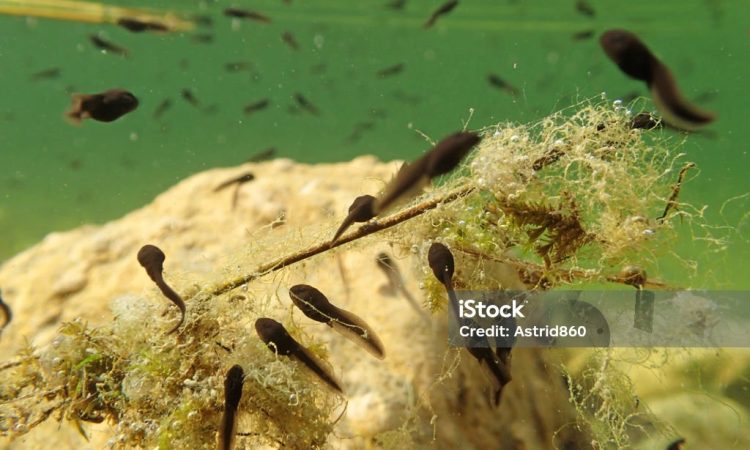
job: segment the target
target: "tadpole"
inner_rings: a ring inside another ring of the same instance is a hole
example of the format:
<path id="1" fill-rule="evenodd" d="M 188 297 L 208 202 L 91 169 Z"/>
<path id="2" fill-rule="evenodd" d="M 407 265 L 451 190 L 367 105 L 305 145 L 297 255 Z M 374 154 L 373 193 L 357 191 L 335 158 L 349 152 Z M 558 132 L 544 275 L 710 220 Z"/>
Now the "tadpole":
<path id="1" fill-rule="evenodd" d="M 260 338 L 268 347 L 272 351 L 282 356 L 286 356 L 297 360 L 310 370 L 321 380 L 327 385 L 337 392 L 343 394 L 343 390 L 335 376 L 324 366 L 322 362 L 309 351 L 295 340 L 287 331 L 281 323 L 269 318 L 258 318 L 255 323 L 256 332 Z"/>
<path id="2" fill-rule="evenodd" d="M 244 380 L 244 373 L 242 367 L 238 365 L 233 365 L 227 372 L 224 383 L 225 390 L 224 394 L 225 400 L 225 406 L 219 431 L 219 450 L 230 450 L 234 447 L 235 431 L 236 433 L 237 410 L 241 399 Z"/>
<path id="3" fill-rule="evenodd" d="M 292 301 L 309 319 L 326 324 L 345 337 L 360 345 L 376 358 L 381 359 L 385 358 L 385 353 L 382 342 L 368 324 L 362 319 L 356 315 L 333 305 L 324 294 L 312 286 L 303 284 L 290 287 L 289 294 Z"/>
<path id="4" fill-rule="evenodd" d="M 342 223 L 335 234 L 331 242 L 333 243 L 355 222 L 366 222 L 373 218 L 374 214 L 372 209 L 375 197 L 368 195 L 363 195 L 356 198 L 349 207 L 347 216 Z"/>
<path id="5" fill-rule="evenodd" d="M 184 322 L 185 314 L 185 304 L 181 297 L 164 281 L 163 274 L 163 264 L 166 258 L 164 253 L 158 247 L 149 244 L 144 246 L 138 251 L 137 258 L 141 266 L 145 269 L 148 276 L 157 286 L 161 290 L 162 294 L 174 303 L 179 309 L 181 313 L 180 322 L 166 334 L 174 333 Z"/>

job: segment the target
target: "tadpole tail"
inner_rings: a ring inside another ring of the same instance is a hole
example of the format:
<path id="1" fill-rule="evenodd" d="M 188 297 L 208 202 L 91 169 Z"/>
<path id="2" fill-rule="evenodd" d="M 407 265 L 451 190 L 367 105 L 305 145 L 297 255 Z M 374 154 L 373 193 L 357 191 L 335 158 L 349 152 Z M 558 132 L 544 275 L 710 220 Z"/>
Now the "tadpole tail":
<path id="1" fill-rule="evenodd" d="M 156 281 L 157 287 L 161 290 L 162 294 L 175 304 L 179 309 L 181 314 L 180 319 L 177 325 L 172 328 L 167 334 L 170 334 L 176 331 L 183 323 L 185 318 L 186 312 L 186 308 L 185 304 L 180 295 L 175 292 L 163 279 L 161 279 Z"/>
<path id="2" fill-rule="evenodd" d="M 345 394 L 339 382 L 333 374 L 332 372 L 325 368 L 322 362 L 306 349 L 300 345 L 297 345 L 297 348 L 293 351 L 291 356 L 299 361 L 316 375 L 318 378 L 335 391 L 341 394 Z"/>
<path id="3" fill-rule="evenodd" d="M 353 224 L 355 220 L 355 216 L 356 212 L 350 212 L 341 224 L 331 241 L 330 244 L 333 245 L 346 230 Z"/>
<path id="4" fill-rule="evenodd" d="M 653 71 L 652 81 L 649 85 L 653 101 L 661 113 L 665 122 L 673 127 L 687 131 L 692 131 L 699 127 L 707 124 L 713 121 L 717 117 L 714 113 L 701 109 L 687 101 L 683 96 L 679 89 L 672 73 L 663 63 L 657 63 Z"/>
<path id="5" fill-rule="evenodd" d="M 362 319 L 356 315 L 340 308 L 336 308 L 336 317 L 328 323 L 333 329 L 343 336 L 359 345 L 376 358 L 381 359 L 385 359 L 385 350 L 381 340 L 368 324 Z"/>
<path id="6" fill-rule="evenodd" d="M 236 412 L 233 410 L 225 410 L 222 419 L 219 431 L 219 441 L 218 450 L 232 450 L 234 446 L 236 427 Z"/>

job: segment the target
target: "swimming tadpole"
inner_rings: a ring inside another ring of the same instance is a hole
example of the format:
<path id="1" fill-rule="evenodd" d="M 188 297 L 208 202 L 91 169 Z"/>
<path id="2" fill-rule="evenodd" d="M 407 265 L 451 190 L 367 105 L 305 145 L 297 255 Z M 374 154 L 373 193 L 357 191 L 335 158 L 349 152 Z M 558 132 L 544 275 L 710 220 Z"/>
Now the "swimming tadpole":
<path id="1" fill-rule="evenodd" d="M 657 58 L 653 54 L 643 42 L 632 32 L 621 29 L 613 29 L 605 32 L 600 39 L 600 43 L 606 54 L 626 75 L 646 83 L 651 93 L 653 101 L 661 113 L 665 122 L 674 127 L 684 130 L 693 130 L 711 122 L 717 117 L 714 113 L 703 110 L 687 101 L 683 96 L 670 69 Z"/>
<path id="2" fill-rule="evenodd" d="M 299 362 L 316 375 L 319 379 L 336 392 L 343 394 L 343 390 L 340 383 L 330 370 L 316 357 L 308 350 L 296 341 L 287 331 L 281 323 L 269 318 L 258 318 L 255 323 L 256 332 L 260 338 L 268 347 L 273 352 L 279 355 L 289 357 Z"/>
<path id="3" fill-rule="evenodd" d="M 231 450 L 234 446 L 235 435 L 236 431 L 237 411 L 241 399 L 244 380 L 244 372 L 241 366 L 235 364 L 227 372 L 224 383 L 224 389 L 225 405 L 219 430 L 219 441 L 218 450 Z"/>
<path id="4" fill-rule="evenodd" d="M 458 0 L 449 0 L 436 9 L 430 16 L 423 26 L 424 29 L 430 28 L 434 25 L 438 18 L 451 12 L 458 4 Z"/>
<path id="5" fill-rule="evenodd" d="M 405 202 L 419 194 L 422 190 L 432 179 L 448 173 L 456 168 L 472 149 L 476 145 L 482 140 L 479 134 L 472 132 L 457 132 L 443 139 L 421 157 L 413 162 L 404 164 L 389 183 L 385 186 L 383 194 L 376 199 L 373 204 L 373 211 L 376 216 L 396 204 Z"/>
<path id="6" fill-rule="evenodd" d="M 145 270 L 150 279 L 155 283 L 165 297 L 166 297 L 178 307 L 181 313 L 180 320 L 167 334 L 173 333 L 181 326 L 184 321 L 186 308 L 183 299 L 164 281 L 163 274 L 163 264 L 166 257 L 162 250 L 151 244 L 142 246 L 137 255 L 138 262 Z"/>
<path id="7" fill-rule="evenodd" d="M 97 121 L 104 122 L 111 122 L 134 110 L 138 107 L 139 103 L 138 99 L 130 92 L 122 89 L 111 89 L 102 93 L 94 94 L 73 94 L 71 108 L 65 113 L 69 120 L 76 124 L 80 123 L 82 120 L 90 118 Z"/>
<path id="8" fill-rule="evenodd" d="M 170 31 L 169 27 L 165 24 L 159 22 L 147 21 L 131 18 L 119 18 L 116 23 L 120 26 L 132 32 L 138 33 L 146 31 L 166 32 Z"/>
<path id="9" fill-rule="evenodd" d="M 308 318 L 318 322 L 324 323 L 346 338 L 356 343 L 378 359 L 382 359 L 386 356 L 384 348 L 380 339 L 366 322 L 355 314 L 337 307 L 331 303 L 325 295 L 317 289 L 309 285 L 301 284 L 290 287 L 289 294 L 292 301 Z"/>

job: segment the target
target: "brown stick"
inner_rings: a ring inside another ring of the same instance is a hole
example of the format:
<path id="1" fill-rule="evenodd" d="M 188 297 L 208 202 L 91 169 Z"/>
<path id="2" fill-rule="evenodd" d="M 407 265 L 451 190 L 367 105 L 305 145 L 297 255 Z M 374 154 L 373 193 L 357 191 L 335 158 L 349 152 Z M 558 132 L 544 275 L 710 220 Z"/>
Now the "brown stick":
<path id="1" fill-rule="evenodd" d="M 213 297 L 226 293 L 260 277 L 332 249 L 375 233 L 392 227 L 421 215 L 444 203 L 449 203 L 472 192 L 475 188 L 469 185 L 464 185 L 449 193 L 444 196 L 430 199 L 394 214 L 383 219 L 370 222 L 363 225 L 351 233 L 342 237 L 333 243 L 327 240 L 260 266 L 252 273 L 234 279 L 224 283 L 214 289 L 209 295 Z"/>

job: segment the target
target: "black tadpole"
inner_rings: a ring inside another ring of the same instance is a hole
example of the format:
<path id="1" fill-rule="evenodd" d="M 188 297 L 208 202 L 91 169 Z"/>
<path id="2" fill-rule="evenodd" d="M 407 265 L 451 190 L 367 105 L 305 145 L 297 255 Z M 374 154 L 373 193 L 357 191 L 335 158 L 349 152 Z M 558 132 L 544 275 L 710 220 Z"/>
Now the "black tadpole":
<path id="1" fill-rule="evenodd" d="M 361 346 L 376 358 L 382 359 L 386 356 L 382 342 L 369 325 L 362 319 L 356 315 L 333 305 L 322 292 L 310 285 L 300 284 L 290 287 L 289 294 L 292 301 L 309 319 L 326 324 L 337 332 Z"/>
<path id="2" fill-rule="evenodd" d="M 242 367 L 238 365 L 233 365 L 227 372 L 224 383 L 225 389 L 224 395 L 225 397 L 225 406 L 219 431 L 219 450 L 231 450 L 234 446 L 234 441 L 236 429 L 237 410 L 241 399 L 244 380 L 244 373 Z"/>
<path id="3" fill-rule="evenodd" d="M 149 244 L 142 247 L 137 254 L 137 258 L 141 266 L 145 269 L 147 274 L 150 278 L 157 286 L 161 290 L 162 294 L 170 300 L 180 309 L 181 315 L 179 323 L 168 332 L 169 335 L 174 332 L 181 326 L 184 321 L 185 315 L 185 304 L 181 297 L 164 281 L 163 274 L 163 264 L 165 260 L 165 255 L 158 247 Z"/>
<path id="4" fill-rule="evenodd" d="M 332 373 L 324 367 L 322 362 L 294 339 L 287 331 L 281 323 L 269 318 L 258 318 L 255 323 L 256 332 L 260 338 L 268 347 L 272 351 L 280 355 L 296 359 L 314 373 L 317 377 L 334 390 L 339 393 L 344 393 L 338 381 Z"/>
<path id="5" fill-rule="evenodd" d="M 449 290 L 453 290 L 452 279 L 454 273 L 455 265 L 453 256 L 449 249 L 443 244 L 435 242 L 430 247 L 428 251 L 428 263 L 435 277 Z"/>
<path id="6" fill-rule="evenodd" d="M 443 139 L 421 157 L 413 162 L 404 164 L 399 170 L 396 175 L 386 186 L 382 195 L 373 202 L 373 214 L 379 215 L 393 205 L 406 200 L 420 192 L 424 185 L 434 178 L 448 173 L 455 169 L 477 143 L 481 141 L 479 134 L 472 132 L 457 132 Z"/>
<path id="7" fill-rule="evenodd" d="M 373 208 L 375 197 L 368 195 L 364 195 L 356 198 L 349 207 L 347 216 L 342 223 L 332 239 L 331 243 L 334 243 L 354 222 L 366 222 L 374 217 Z"/>
<path id="8" fill-rule="evenodd" d="M 684 99 L 669 68 L 653 55 L 646 45 L 632 32 L 621 29 L 613 29 L 605 32 L 600 39 L 600 44 L 609 58 L 619 66 L 620 70 L 632 78 L 645 82 L 650 90 L 654 102 L 667 123 L 676 128 L 684 130 L 691 130 L 711 122 L 716 118 L 715 114 L 698 108 Z"/>

